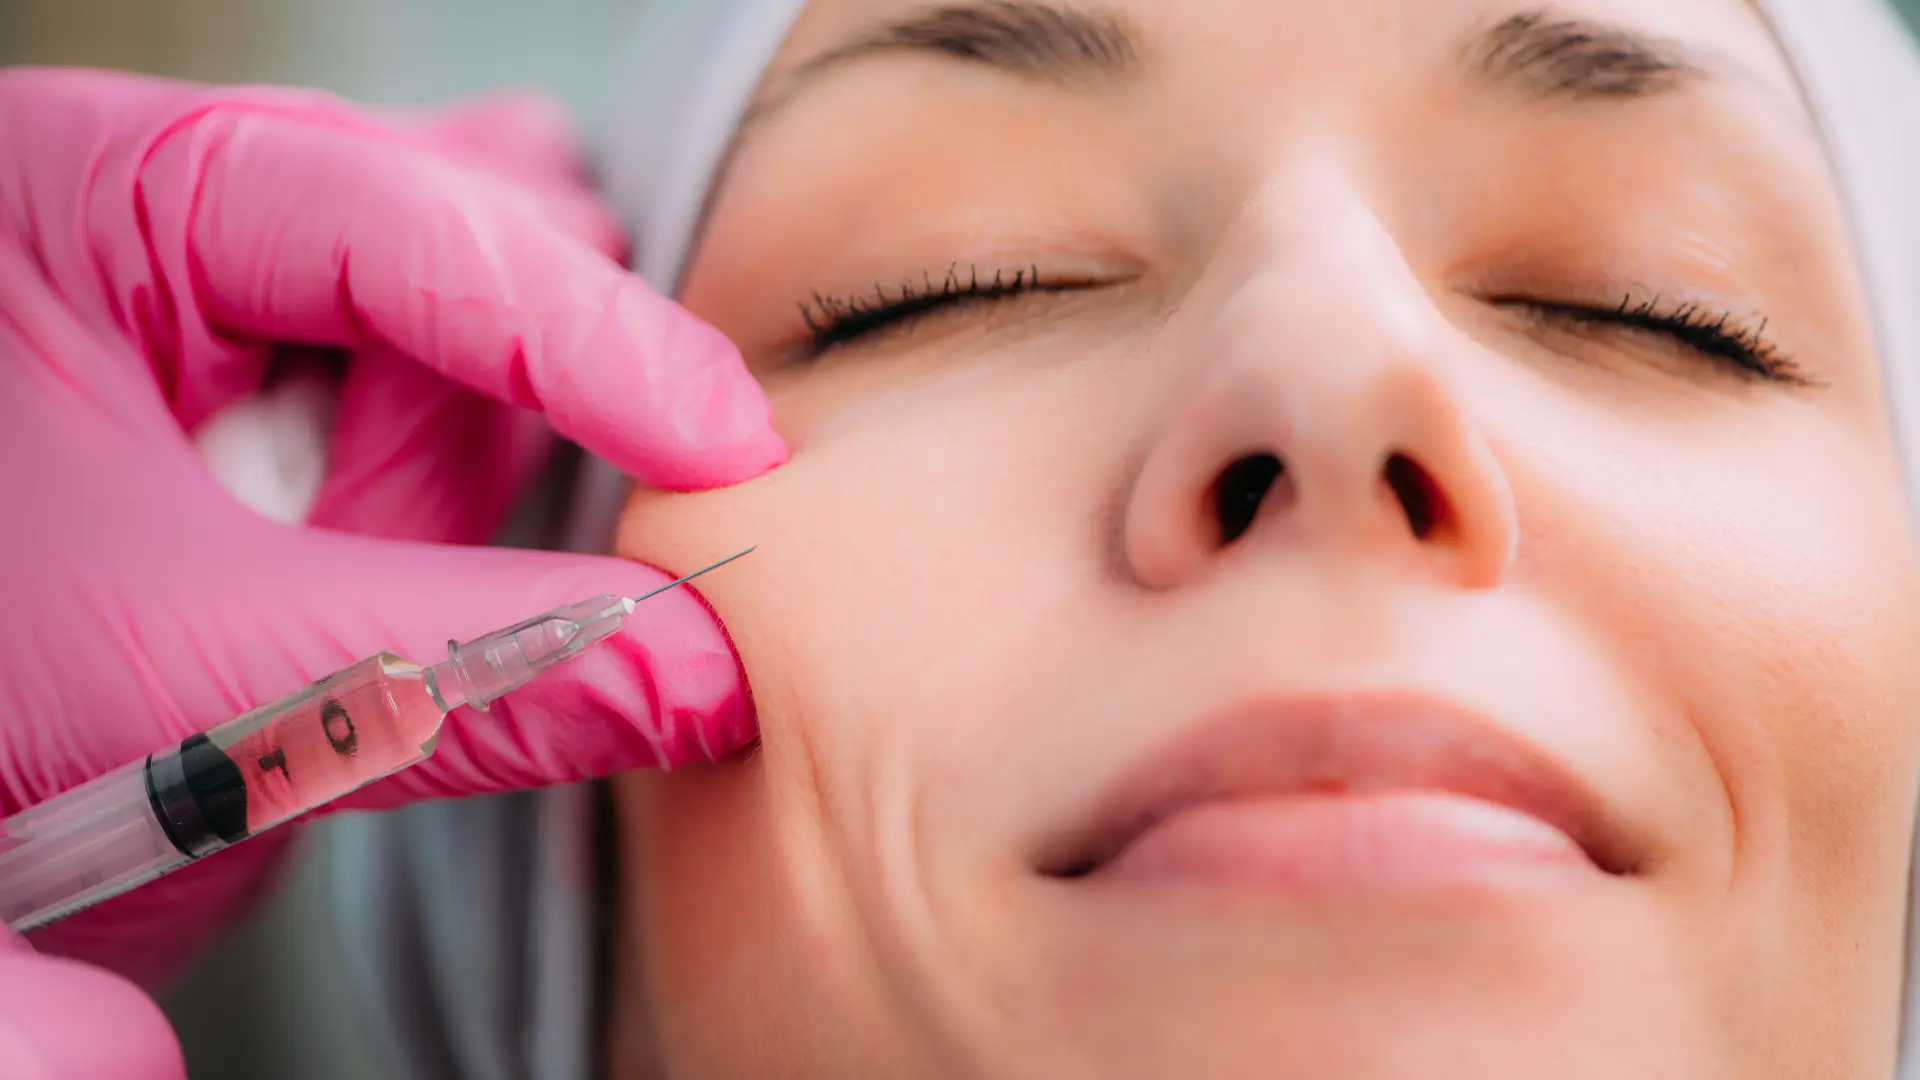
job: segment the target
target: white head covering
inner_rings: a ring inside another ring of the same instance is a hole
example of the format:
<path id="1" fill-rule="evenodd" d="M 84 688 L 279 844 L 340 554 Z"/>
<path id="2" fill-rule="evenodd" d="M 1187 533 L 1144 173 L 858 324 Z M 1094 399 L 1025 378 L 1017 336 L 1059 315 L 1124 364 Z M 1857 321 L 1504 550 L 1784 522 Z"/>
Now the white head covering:
<path id="1" fill-rule="evenodd" d="M 330 837 L 342 941 L 371 1015 L 413 1077 L 429 1080 L 587 1080 L 592 1063 L 590 881 L 585 793 L 579 788 L 419 807 L 392 816 L 343 819 Z M 1884 0 L 1759 0 L 1800 76 L 1831 150 L 1872 302 L 1888 395 L 1911 489 L 1920 492 L 1920 55 Z M 636 240 L 636 269 L 660 291 L 676 292 L 707 192 L 741 112 L 805 0 L 651 0 L 635 39 L 604 155 L 606 191 Z M 590 461 L 576 489 L 566 547 L 604 552 L 624 484 L 609 468 Z M 1920 1080 L 1920 953 L 1911 942 L 1899 1080 Z"/>

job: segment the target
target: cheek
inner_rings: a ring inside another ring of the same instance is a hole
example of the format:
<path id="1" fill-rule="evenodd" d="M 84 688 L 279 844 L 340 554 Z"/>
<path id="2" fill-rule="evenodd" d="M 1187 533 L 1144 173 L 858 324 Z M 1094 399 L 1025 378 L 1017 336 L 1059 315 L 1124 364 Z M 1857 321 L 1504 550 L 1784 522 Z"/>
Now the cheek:
<path id="1" fill-rule="evenodd" d="M 1075 590 L 1095 573 L 1086 558 L 1098 495 L 1119 483 L 1120 401 L 1102 401 L 1103 381 L 1085 376 L 1099 365 L 1041 368 L 1010 361 L 838 395 L 774 393 L 783 431 L 795 448 L 792 462 L 768 476 L 735 488 L 689 495 L 642 492 L 631 500 L 621 520 L 619 554 L 668 567 L 696 564 L 714 549 L 757 544 L 759 550 L 699 587 L 727 626 L 746 668 L 767 743 L 795 739 L 798 756 L 819 763 L 852 754 L 848 744 L 892 740 L 926 730 L 972 696 L 967 688 L 1006 616 L 1046 603 L 1046 593 Z"/>
<path id="2" fill-rule="evenodd" d="M 1090 576 L 1085 535 L 1094 528 L 1088 493 L 1111 488 L 1115 405 L 1085 408 L 1098 385 L 1069 371 L 983 368 L 838 397 L 774 393 L 794 453 L 789 465 L 745 485 L 699 494 L 635 493 L 622 515 L 617 553 L 665 568 L 701 565 L 711 551 L 757 544 L 757 551 L 699 584 L 728 629 L 748 677 L 761 729 L 761 744 L 748 763 L 633 780 L 646 789 L 645 888 L 662 902 L 751 908 L 750 918 L 650 918 L 673 943 L 671 974 L 650 958 L 661 979 L 762 993 L 730 960 L 740 945 L 687 938 L 685 927 L 721 922 L 763 955 L 781 954 L 780 970 L 805 971 L 824 950 L 843 971 L 870 942 L 877 920 L 863 925 L 858 914 L 880 902 L 881 876 L 901 867 L 898 795 L 917 780 L 917 762 L 977 760 L 1006 735 L 993 701 L 995 672 L 1005 669 L 1008 613 L 1031 613 Z M 803 993 L 832 996 L 855 991 L 816 987 Z"/>
<path id="3" fill-rule="evenodd" d="M 835 1044 L 836 1021 L 860 1000 L 860 965 L 847 963 L 848 945 L 818 913 L 835 909 L 837 898 L 821 894 L 833 884 L 794 855 L 805 847 L 801 820 L 786 811 L 758 756 L 727 764 L 677 773 L 630 773 L 615 780 L 623 873 L 625 970 L 639 974 L 636 997 L 614 1003 L 616 1017 L 649 1017 L 648 1075 L 724 1076 L 761 1074 L 772 1059 L 794 1075 L 827 1075 L 849 1048 Z"/>
<path id="4" fill-rule="evenodd" d="M 631 777 L 639 835 L 631 893 L 648 898 L 636 918 L 648 929 L 641 953 L 667 1057 L 687 1075 L 746 1075 L 755 1051 L 727 1035 L 742 1007 L 756 1011 L 755 1028 L 796 1076 L 810 1072 L 886 1076 L 926 1050 L 889 1041 L 916 1026 L 901 1015 L 896 983 L 877 972 L 889 950 L 891 878 L 912 863 L 900 800 L 921 779 L 916 763 L 978 761 L 1007 725 L 992 704 L 1008 612 L 1030 612 L 1074 573 L 1088 575 L 1084 539 L 1062 515 L 1089 521 L 1087 493 L 1112 486 L 1088 473 L 1112 467 L 1115 405 L 1080 409 L 1100 388 L 1066 370 L 982 369 L 828 395 L 773 394 L 794 454 L 788 466 L 742 486 L 697 494 L 636 493 L 622 516 L 617 552 L 662 567 L 697 566 L 717 549 L 758 544 L 758 550 L 700 585 L 734 640 L 754 697 L 763 741 L 744 761 L 674 775 Z M 864 1058 L 890 1063 L 850 1074 L 845 1063 Z M 870 1019 L 849 1033 L 846 1016 Z"/>
<path id="5" fill-rule="evenodd" d="M 1877 908 L 1902 894 L 1920 740 L 1917 717 L 1920 587 L 1903 486 L 1885 450 L 1836 421 L 1789 405 L 1738 424 L 1660 417 L 1657 430 L 1630 430 L 1605 415 L 1547 408 L 1508 414 L 1537 418 L 1540 428 L 1505 427 L 1506 448 L 1527 517 L 1524 577 L 1585 625 L 1603 628 L 1619 663 L 1671 717 L 1688 741 L 1675 750 L 1699 761 L 1692 775 L 1712 797 L 1732 804 L 1735 874 L 1775 896 L 1857 897 Z"/>

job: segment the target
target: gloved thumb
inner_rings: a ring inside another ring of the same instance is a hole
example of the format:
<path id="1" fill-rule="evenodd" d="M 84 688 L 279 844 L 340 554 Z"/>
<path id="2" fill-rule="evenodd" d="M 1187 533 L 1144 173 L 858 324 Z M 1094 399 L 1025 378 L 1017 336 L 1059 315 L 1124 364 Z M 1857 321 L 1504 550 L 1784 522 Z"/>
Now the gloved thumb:
<path id="1" fill-rule="evenodd" d="M 688 583 L 645 600 L 616 635 L 481 711 L 461 706 L 448 716 L 431 759 L 356 794 L 341 805 L 379 809 L 425 798 L 456 797 L 574 782 L 636 767 L 668 767 L 720 759 L 751 741 L 756 733 L 741 668 L 717 616 Z M 619 559 L 494 548 L 451 547 L 304 533 L 300 597 L 273 601 L 283 612 L 304 609 L 305 643 L 281 643 L 296 655 L 317 652 L 306 678 L 315 678 L 383 649 L 424 665 L 446 659 L 449 639 L 468 640 L 558 607 L 605 594 L 640 597 L 678 576 Z M 299 685 L 295 681 L 261 698 L 266 701 Z M 311 611 L 315 597 L 326 598 L 325 611 Z M 713 562 L 734 551 L 716 551 Z"/>
<path id="2" fill-rule="evenodd" d="M 23 1080 L 186 1080 L 186 1071 L 178 1043 L 155 1002 L 129 982 L 105 971 L 70 960 L 35 954 L 24 943 L 12 938 L 0 944 L 0 1077 Z"/>

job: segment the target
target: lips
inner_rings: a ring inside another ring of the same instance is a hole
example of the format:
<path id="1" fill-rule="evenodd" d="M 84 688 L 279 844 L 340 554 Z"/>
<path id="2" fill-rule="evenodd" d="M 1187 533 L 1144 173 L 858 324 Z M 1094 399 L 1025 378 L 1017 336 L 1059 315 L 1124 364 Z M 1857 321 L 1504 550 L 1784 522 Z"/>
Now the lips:
<path id="1" fill-rule="evenodd" d="M 1136 763 L 1043 853 L 1038 867 L 1047 876 L 1064 879 L 1098 876 L 1173 825 L 1206 817 L 1200 812 L 1237 804 L 1314 810 L 1298 819 L 1326 821 L 1325 807 L 1346 805 L 1376 828 L 1393 817 L 1363 810 L 1400 796 L 1439 796 L 1457 807 L 1475 805 L 1525 816 L 1566 836 L 1596 871 L 1621 877 L 1636 872 L 1630 844 L 1610 826 L 1599 797 L 1573 771 L 1489 720 L 1434 698 L 1404 696 L 1330 697 L 1242 708 L 1195 727 Z M 1286 831 L 1300 832 L 1298 820 Z"/>

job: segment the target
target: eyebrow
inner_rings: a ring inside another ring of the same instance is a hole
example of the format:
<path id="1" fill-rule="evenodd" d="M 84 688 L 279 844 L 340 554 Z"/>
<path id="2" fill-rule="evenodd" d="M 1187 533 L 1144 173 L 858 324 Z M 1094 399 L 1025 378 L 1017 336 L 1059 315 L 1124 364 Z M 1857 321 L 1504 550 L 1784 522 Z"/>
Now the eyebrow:
<path id="1" fill-rule="evenodd" d="M 742 126 L 780 107 L 805 84 L 834 69 L 859 61 L 889 54 L 921 54 L 985 67 L 1025 80 L 1064 87 L 1074 87 L 1124 81 L 1141 65 L 1138 36 L 1120 15 L 1034 0 L 990 0 L 979 3 L 954 3 L 923 10 L 872 27 L 783 75 L 748 111 Z"/>
<path id="2" fill-rule="evenodd" d="M 1665 95 L 1713 78 L 1708 65 L 1691 49 L 1680 42 L 1580 19 L 1556 16 L 1551 9 L 1542 8 L 1510 16 L 1474 38 L 1463 53 L 1465 70 L 1477 81 L 1492 88 L 1513 90 L 1534 101 L 1594 102 L 1642 99 Z"/>

